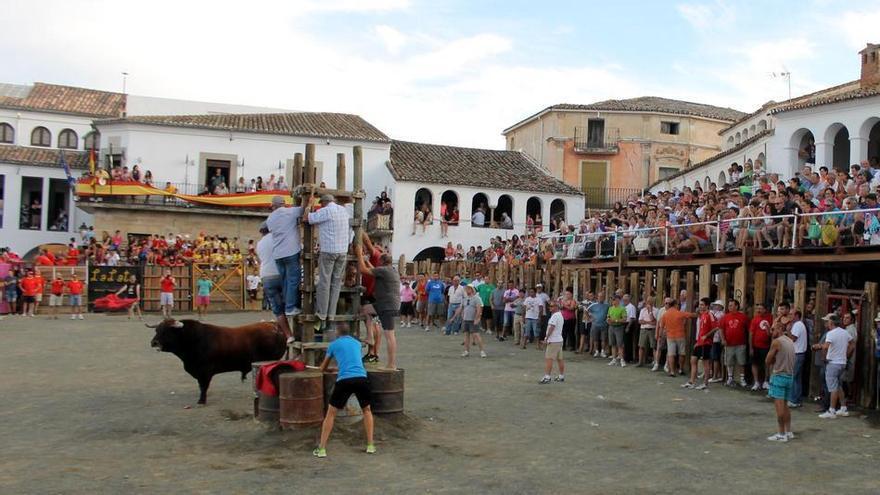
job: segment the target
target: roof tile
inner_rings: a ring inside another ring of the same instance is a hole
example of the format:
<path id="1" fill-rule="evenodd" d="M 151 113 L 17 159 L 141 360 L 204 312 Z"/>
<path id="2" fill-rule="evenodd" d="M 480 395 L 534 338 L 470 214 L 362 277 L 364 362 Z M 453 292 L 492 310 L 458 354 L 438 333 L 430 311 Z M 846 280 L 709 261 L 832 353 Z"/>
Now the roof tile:
<path id="1" fill-rule="evenodd" d="M 51 167 L 55 167 L 59 166 L 59 154 L 63 151 L 58 149 L 30 147 L 4 144 L 0 146 L 0 163 Z M 88 152 L 63 150 L 66 163 L 73 169 L 79 169 L 84 170 L 88 168 Z"/>
<path id="2" fill-rule="evenodd" d="M 75 87 L 36 82 L 30 89 L 26 96 L 20 98 L 13 96 L 0 96 L 0 106 L 10 108 L 39 111 L 45 111 L 72 114 L 95 117 L 119 117 L 125 113 L 126 95 L 118 93 Z"/>

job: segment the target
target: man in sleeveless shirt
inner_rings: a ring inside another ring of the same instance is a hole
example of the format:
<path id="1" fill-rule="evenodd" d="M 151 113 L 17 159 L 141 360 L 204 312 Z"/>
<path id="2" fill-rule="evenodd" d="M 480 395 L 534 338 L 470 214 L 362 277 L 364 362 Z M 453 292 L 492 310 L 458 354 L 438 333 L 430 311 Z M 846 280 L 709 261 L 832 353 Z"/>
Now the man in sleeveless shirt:
<path id="1" fill-rule="evenodd" d="M 788 403 L 793 397 L 793 375 L 795 360 L 795 352 L 794 343 L 790 337 L 785 326 L 777 325 L 772 328 L 772 342 L 765 361 L 766 369 L 773 372 L 770 380 L 769 395 L 774 401 L 777 419 L 778 429 L 777 433 L 767 438 L 771 441 L 786 442 L 794 438 L 791 428 L 791 416 Z"/>

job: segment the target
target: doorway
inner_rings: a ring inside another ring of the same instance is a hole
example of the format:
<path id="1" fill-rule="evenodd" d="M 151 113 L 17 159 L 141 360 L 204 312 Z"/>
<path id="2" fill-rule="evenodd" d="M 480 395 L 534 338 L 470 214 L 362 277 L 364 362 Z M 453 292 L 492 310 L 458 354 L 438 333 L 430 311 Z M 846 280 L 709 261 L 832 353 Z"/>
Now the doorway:
<path id="1" fill-rule="evenodd" d="M 203 184 L 209 187 L 210 192 L 214 194 L 214 189 L 219 183 L 215 178 L 219 170 L 223 182 L 229 189 L 230 185 L 230 175 L 231 161 L 225 160 L 207 159 L 205 169 L 205 177 L 203 177 Z"/>

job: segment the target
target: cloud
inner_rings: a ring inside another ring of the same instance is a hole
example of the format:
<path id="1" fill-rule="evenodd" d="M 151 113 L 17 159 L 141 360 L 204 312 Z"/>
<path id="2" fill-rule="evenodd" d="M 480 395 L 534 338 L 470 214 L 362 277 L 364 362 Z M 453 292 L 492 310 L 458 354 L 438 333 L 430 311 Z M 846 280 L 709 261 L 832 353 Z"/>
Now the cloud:
<path id="1" fill-rule="evenodd" d="M 833 30 L 844 39 L 847 45 L 854 50 L 860 50 L 865 48 L 867 42 L 876 42 L 877 40 L 871 38 L 880 24 L 880 10 L 874 10 L 866 11 L 847 11 L 829 18 L 830 24 Z"/>
<path id="2" fill-rule="evenodd" d="M 401 10 L 409 8 L 411 4 L 410 0 L 306 0 L 295 0 L 289 3 L 305 11 L 312 12 L 367 12 Z"/>
<path id="3" fill-rule="evenodd" d="M 374 32 L 383 44 L 388 52 L 394 55 L 397 55 L 409 39 L 405 34 L 390 26 L 384 25 L 379 25 L 374 28 Z"/>
<path id="4" fill-rule="evenodd" d="M 676 5 L 676 9 L 681 16 L 695 29 L 699 31 L 705 31 L 725 25 L 729 25 L 734 23 L 736 18 L 735 10 L 732 6 L 721 0 L 717 0 L 711 4 L 703 3 L 699 4 L 691 3 L 680 4 Z"/>

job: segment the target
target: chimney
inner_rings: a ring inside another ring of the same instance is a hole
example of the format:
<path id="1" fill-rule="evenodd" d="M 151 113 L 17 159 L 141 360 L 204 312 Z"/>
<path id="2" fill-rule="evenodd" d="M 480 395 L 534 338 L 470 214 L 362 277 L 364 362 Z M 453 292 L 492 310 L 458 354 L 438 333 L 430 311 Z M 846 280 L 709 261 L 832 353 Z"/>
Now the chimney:
<path id="1" fill-rule="evenodd" d="M 880 44 L 876 44 L 868 43 L 865 49 L 861 50 L 859 53 L 861 57 L 861 69 L 860 86 L 863 88 L 871 87 L 880 84 Z"/>

